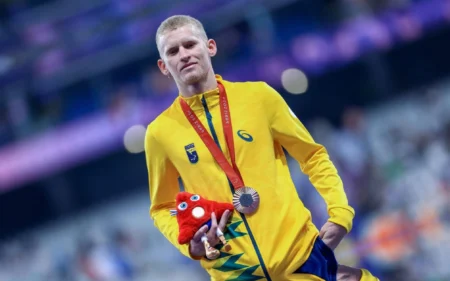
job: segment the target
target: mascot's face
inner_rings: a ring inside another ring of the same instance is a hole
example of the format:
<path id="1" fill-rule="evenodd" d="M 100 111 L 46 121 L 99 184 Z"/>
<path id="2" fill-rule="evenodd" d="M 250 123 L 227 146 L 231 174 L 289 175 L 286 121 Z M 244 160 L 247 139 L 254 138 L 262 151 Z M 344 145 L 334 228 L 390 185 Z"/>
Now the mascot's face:
<path id="1" fill-rule="evenodd" d="M 179 243 L 182 244 L 188 243 L 201 226 L 207 223 L 211 218 L 212 211 L 214 212 L 218 221 L 226 210 L 233 211 L 233 205 L 229 203 L 222 203 L 206 199 L 196 194 L 192 194 L 187 192 L 181 192 L 177 194 L 176 201 L 177 210 L 170 210 L 172 216 L 176 216 L 179 226 Z"/>
<path id="2" fill-rule="evenodd" d="M 189 217 L 196 219 L 201 219 L 206 217 L 209 218 L 212 211 L 210 207 L 212 205 L 205 199 L 200 197 L 199 195 L 186 193 L 179 193 L 176 200 L 177 204 L 177 210 L 178 216 L 186 218 Z"/>

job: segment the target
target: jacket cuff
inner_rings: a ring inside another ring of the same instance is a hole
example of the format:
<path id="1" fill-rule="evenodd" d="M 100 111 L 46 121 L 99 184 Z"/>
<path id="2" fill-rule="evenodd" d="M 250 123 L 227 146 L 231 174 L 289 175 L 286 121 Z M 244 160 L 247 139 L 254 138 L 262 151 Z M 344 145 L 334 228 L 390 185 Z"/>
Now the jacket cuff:
<path id="1" fill-rule="evenodd" d="M 348 234 L 351 230 L 353 225 L 353 219 L 355 215 L 354 209 L 353 208 L 349 206 L 344 206 L 346 207 L 335 207 L 328 210 L 328 213 L 330 217 L 328 220 L 329 221 L 344 227 L 347 231 Z"/>

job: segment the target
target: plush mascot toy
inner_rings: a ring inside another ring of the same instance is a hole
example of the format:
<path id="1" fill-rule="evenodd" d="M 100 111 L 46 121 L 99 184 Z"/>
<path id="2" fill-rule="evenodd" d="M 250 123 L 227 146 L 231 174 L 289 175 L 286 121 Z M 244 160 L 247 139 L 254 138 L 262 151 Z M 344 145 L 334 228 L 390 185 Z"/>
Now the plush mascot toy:
<path id="1" fill-rule="evenodd" d="M 171 215 L 177 217 L 179 228 L 178 242 L 181 244 L 186 244 L 190 242 L 196 233 L 202 226 L 207 225 L 211 228 L 211 214 L 214 212 L 218 221 L 220 221 L 220 219 L 226 210 L 233 212 L 234 208 L 232 204 L 228 203 L 221 203 L 203 198 L 198 195 L 185 192 L 181 192 L 177 194 L 176 200 L 177 208 L 176 210 L 171 210 Z M 220 254 L 220 252 L 209 244 L 206 234 L 203 234 L 202 241 L 205 247 L 206 255 L 209 259 L 216 259 Z M 218 228 L 216 233 L 220 240 L 224 245 L 225 251 L 229 251 L 232 247 L 227 242 L 221 230 Z"/>

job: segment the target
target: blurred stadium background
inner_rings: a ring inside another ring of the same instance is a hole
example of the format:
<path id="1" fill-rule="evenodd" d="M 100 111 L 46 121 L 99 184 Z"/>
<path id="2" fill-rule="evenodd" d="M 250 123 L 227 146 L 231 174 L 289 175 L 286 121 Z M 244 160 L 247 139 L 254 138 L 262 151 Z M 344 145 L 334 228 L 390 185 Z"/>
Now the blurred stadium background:
<path id="1" fill-rule="evenodd" d="M 450 221 L 450 0 L 251 0 L 230 1 L 218 0 L 78 0 L 1 0 L 0 7 L 0 281 L 209 280 L 198 264 L 181 256 L 154 227 L 148 215 L 149 201 L 143 142 L 146 125 L 172 101 L 177 94 L 172 82 L 157 72 L 154 34 L 159 23 L 172 14 L 189 14 L 203 21 L 208 33 L 218 41 L 219 53 L 213 61 L 217 72 L 228 80 L 265 80 L 279 91 L 318 141 L 326 145 L 343 179 L 350 201 L 357 211 L 353 230 L 336 251 L 341 263 L 369 268 L 384 281 L 450 281 Z M 315 223 L 319 226 L 327 219 L 325 205 L 296 163 L 290 159 L 291 169 L 300 196 L 312 211 Z"/>

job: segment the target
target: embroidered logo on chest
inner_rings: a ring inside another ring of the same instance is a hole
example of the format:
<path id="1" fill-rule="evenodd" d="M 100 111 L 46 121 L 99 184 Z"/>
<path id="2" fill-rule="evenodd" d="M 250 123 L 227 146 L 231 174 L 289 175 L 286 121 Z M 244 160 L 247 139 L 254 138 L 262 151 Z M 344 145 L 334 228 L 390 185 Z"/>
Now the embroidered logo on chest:
<path id="1" fill-rule="evenodd" d="M 253 140 L 253 139 L 252 135 L 251 135 L 244 130 L 239 130 L 238 132 L 237 130 L 237 135 L 243 140 L 247 142 L 252 142 Z"/>
<path id="2" fill-rule="evenodd" d="M 198 154 L 195 147 L 194 143 L 192 143 L 187 145 L 186 144 L 185 149 L 186 153 L 190 162 L 193 164 L 197 163 L 199 159 Z"/>

